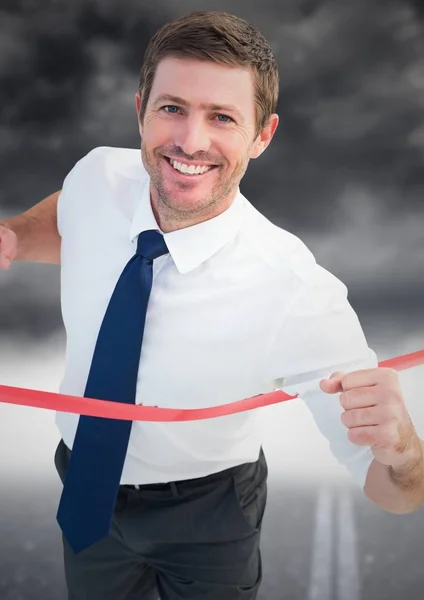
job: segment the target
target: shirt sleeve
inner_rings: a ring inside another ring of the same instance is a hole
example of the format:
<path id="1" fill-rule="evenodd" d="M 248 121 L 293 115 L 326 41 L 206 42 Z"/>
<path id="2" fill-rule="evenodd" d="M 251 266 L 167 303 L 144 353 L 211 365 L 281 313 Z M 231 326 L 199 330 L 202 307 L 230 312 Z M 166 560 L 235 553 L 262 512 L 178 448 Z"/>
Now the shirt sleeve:
<path id="1" fill-rule="evenodd" d="M 69 197 L 71 192 L 72 186 L 72 182 L 75 176 L 78 169 L 79 161 L 68 173 L 64 179 L 61 191 L 58 197 L 57 206 L 57 225 L 58 231 L 60 236 L 63 237 L 64 233 L 64 228 L 66 221 L 65 214 L 66 216 L 66 207 L 69 202 Z"/>
<path id="2" fill-rule="evenodd" d="M 101 147 L 94 149 L 77 161 L 71 170 L 67 174 L 64 179 L 61 192 L 59 195 L 57 205 L 57 226 L 60 237 L 63 237 L 67 220 L 66 217 L 66 210 L 71 200 L 75 181 L 78 177 L 78 175 L 82 173 L 84 168 L 88 166 L 87 163 L 93 156 L 97 156 L 102 149 Z"/>
<path id="3" fill-rule="evenodd" d="M 321 434 L 328 440 L 330 450 L 337 461 L 347 469 L 358 484 L 363 488 L 369 467 L 374 457 L 370 447 L 358 446 L 349 441 L 347 429 L 340 420 L 343 410 L 339 401 L 339 394 L 325 394 L 319 387 L 319 382 L 336 371 L 347 372 L 378 367 L 376 353 L 369 347 L 357 316 L 347 298 L 347 288 L 340 280 L 315 263 L 308 271 L 308 276 L 303 278 L 287 309 L 276 334 L 276 342 L 273 353 L 273 371 L 277 385 L 275 389 L 282 389 L 290 394 L 297 393 L 310 412 Z"/>

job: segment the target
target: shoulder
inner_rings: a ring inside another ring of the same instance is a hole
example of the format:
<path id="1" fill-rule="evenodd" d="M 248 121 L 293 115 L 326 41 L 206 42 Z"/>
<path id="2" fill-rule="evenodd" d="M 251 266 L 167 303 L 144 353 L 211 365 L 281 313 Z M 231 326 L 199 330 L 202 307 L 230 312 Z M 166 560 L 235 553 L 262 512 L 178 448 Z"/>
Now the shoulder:
<path id="1" fill-rule="evenodd" d="M 77 219 L 82 210 L 87 215 L 89 211 L 93 214 L 98 214 L 99 206 L 118 206 L 133 201 L 133 195 L 134 185 L 138 185 L 147 175 L 142 163 L 140 150 L 109 147 L 96 147 L 80 159 L 73 167 L 64 180 L 57 207 L 57 219 L 59 234 L 64 234 L 68 222 Z"/>
<path id="2" fill-rule="evenodd" d="M 347 296 L 347 288 L 343 282 L 317 262 L 315 255 L 305 242 L 298 236 L 272 222 L 255 208 L 250 202 L 246 201 L 245 228 L 245 234 L 249 237 L 249 242 L 263 261 L 280 279 L 286 290 L 309 293 L 315 290 L 329 289 Z"/>
<path id="3" fill-rule="evenodd" d="M 144 173 L 144 168 L 142 163 L 140 150 L 135 149 L 101 146 L 93 149 L 77 161 L 65 179 L 64 187 L 78 182 L 85 183 L 89 180 L 93 181 L 107 177 L 109 181 L 120 179 L 140 179 L 140 173 Z"/>

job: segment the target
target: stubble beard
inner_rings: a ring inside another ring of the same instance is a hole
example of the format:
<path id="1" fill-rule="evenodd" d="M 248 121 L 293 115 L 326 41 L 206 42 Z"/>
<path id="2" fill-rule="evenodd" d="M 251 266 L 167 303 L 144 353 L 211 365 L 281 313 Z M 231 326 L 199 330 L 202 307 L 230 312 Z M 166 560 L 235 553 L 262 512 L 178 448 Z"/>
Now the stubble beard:
<path id="1" fill-rule="evenodd" d="M 243 161 L 238 163 L 231 173 L 227 176 L 218 180 L 208 195 L 201 198 L 193 206 L 189 207 L 175 206 L 172 196 L 165 188 L 160 167 L 156 165 L 154 157 L 152 153 L 148 153 L 143 143 L 141 147 L 142 162 L 151 179 L 151 183 L 157 192 L 158 196 L 158 204 L 157 209 L 167 221 L 180 222 L 185 222 L 191 219 L 199 218 L 210 214 L 229 197 L 234 196 L 236 190 L 248 166 L 249 159 L 247 158 Z M 184 185 L 181 185 L 179 189 L 184 190 Z M 187 189 L 192 188 L 187 182 Z"/>

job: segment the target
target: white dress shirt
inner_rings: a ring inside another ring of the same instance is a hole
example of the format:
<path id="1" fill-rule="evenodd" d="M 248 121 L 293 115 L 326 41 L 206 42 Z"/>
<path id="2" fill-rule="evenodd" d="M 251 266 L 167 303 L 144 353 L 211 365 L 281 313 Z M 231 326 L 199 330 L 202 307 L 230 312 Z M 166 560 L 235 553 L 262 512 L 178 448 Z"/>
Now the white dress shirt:
<path id="1" fill-rule="evenodd" d="M 169 253 L 153 262 L 153 285 L 148 308 L 137 385 L 136 403 L 167 408 L 200 408 L 229 403 L 278 389 L 300 393 L 336 459 L 348 469 L 362 487 L 373 456 L 370 449 L 351 444 L 340 418 L 342 411 L 337 395 L 330 396 L 319 390 L 319 380 L 337 370 L 349 371 L 377 366 L 376 354 L 369 348 L 357 317 L 347 299 L 347 286 L 319 265 L 301 239 L 270 222 L 239 192 L 230 208 L 215 218 L 190 227 L 164 234 Z M 100 147 L 81 159 L 66 177 L 58 204 L 58 227 L 62 237 L 61 278 L 62 313 L 67 335 L 65 374 L 60 386 L 60 393 L 83 396 L 98 331 L 112 293 L 123 268 L 135 252 L 138 233 L 151 229 L 160 230 L 151 208 L 148 175 L 143 166 L 139 150 Z M 173 481 L 204 476 L 242 463 L 255 461 L 266 436 L 262 409 L 207 420 L 164 423 L 135 421 L 133 425 L 121 483 L 140 484 Z M 57 412 L 56 423 L 67 447 L 72 448 L 79 415 Z"/>

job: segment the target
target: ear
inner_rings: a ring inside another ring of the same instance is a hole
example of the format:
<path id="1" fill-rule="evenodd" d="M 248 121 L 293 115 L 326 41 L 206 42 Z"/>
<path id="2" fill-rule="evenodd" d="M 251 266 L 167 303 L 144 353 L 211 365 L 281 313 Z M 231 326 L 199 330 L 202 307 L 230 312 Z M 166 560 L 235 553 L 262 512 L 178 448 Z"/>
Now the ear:
<path id="1" fill-rule="evenodd" d="M 279 116 L 276 114 L 272 114 L 269 119 L 265 126 L 258 135 L 253 145 L 251 153 L 249 158 L 255 159 L 259 157 L 266 149 L 270 143 L 274 135 L 279 123 Z"/>
<path id="2" fill-rule="evenodd" d="M 139 129 L 140 136 L 142 136 L 143 128 L 142 124 L 140 120 L 140 118 L 141 96 L 139 91 L 138 91 L 135 96 L 136 110 L 137 118 Z"/>

